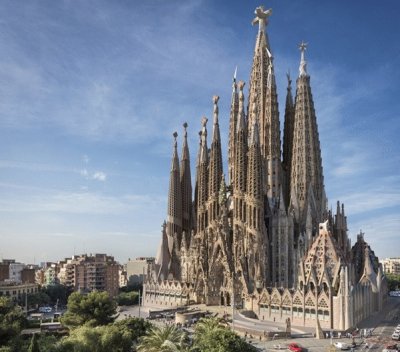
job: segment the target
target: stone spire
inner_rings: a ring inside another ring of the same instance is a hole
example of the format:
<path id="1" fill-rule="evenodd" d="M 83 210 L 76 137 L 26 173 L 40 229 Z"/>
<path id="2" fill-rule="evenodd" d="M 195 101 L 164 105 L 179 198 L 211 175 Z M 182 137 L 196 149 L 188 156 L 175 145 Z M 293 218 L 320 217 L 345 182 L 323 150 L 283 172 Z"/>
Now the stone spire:
<path id="1" fill-rule="evenodd" d="M 233 184 L 234 206 L 234 219 L 243 223 L 245 222 L 245 196 L 246 188 L 247 166 L 247 131 L 245 122 L 244 101 L 244 96 L 243 89 L 245 84 L 243 81 L 239 81 L 239 112 L 236 130 L 235 143 L 234 175 Z"/>
<path id="2" fill-rule="evenodd" d="M 244 103 L 244 95 L 243 90 L 245 83 L 240 80 L 239 85 L 240 92 L 239 93 L 239 113 L 236 130 L 235 143 L 235 162 L 234 169 L 235 173 L 234 182 L 233 186 L 234 192 L 245 192 L 246 188 L 246 173 L 247 137 L 245 120 Z"/>
<path id="3" fill-rule="evenodd" d="M 257 206 L 261 206 L 263 203 L 263 186 L 262 182 L 263 178 L 262 171 L 263 171 L 262 162 L 259 139 L 259 133 L 258 122 L 255 120 L 252 127 L 249 140 L 248 152 L 247 175 L 247 188 L 246 193 L 255 203 L 261 203 Z M 263 214 L 257 214 L 257 218 L 252 220 L 249 225 L 256 228 L 261 228 L 261 223 L 259 222 L 263 218 Z M 256 107 L 254 102 L 253 104 L 251 113 L 255 113 Z M 258 219 L 259 215 L 262 218 Z"/>
<path id="4" fill-rule="evenodd" d="M 266 26 L 268 21 L 268 17 L 273 13 L 271 9 L 265 11 L 263 7 L 261 6 L 254 11 L 256 16 L 252 23 L 253 25 L 257 23 L 259 25 L 254 54 L 249 86 L 249 93 L 248 102 L 249 106 L 254 102 L 256 103 L 257 111 L 255 115 L 258 120 L 261 130 L 262 126 L 260 122 L 264 117 L 265 109 L 266 87 L 268 74 L 268 70 L 270 63 L 271 52 L 266 31 Z M 249 117 L 248 126 L 250 127 L 254 124 Z M 261 145 L 263 143 L 261 139 Z"/>
<path id="5" fill-rule="evenodd" d="M 268 70 L 268 76 L 266 88 L 265 113 L 263 117 L 259 122 L 261 129 L 261 151 L 265 164 L 266 175 L 265 180 L 265 187 L 269 202 L 271 207 L 273 207 L 280 195 L 281 177 L 281 152 L 280 129 L 279 115 L 276 84 L 272 57 L 271 55 Z"/>
<path id="6" fill-rule="evenodd" d="M 264 220 L 264 203 L 263 180 L 263 163 L 261 154 L 258 123 L 255 118 L 251 129 L 248 148 L 247 177 L 246 202 L 246 228 L 247 235 L 246 240 L 247 248 L 245 248 L 246 252 L 247 263 L 249 280 L 249 287 L 251 291 L 255 288 L 261 288 L 265 282 L 266 256 L 265 247 L 266 236 Z M 256 106 L 253 102 L 251 109 L 250 114 L 256 114 Z"/>
<path id="7" fill-rule="evenodd" d="M 237 71 L 237 67 L 236 67 L 233 78 L 232 88 L 231 105 L 230 113 L 229 134 L 228 159 L 228 164 L 229 172 L 228 176 L 229 178 L 229 182 L 231 185 L 234 175 L 234 165 L 235 143 L 236 127 L 237 123 L 238 109 L 239 100 L 238 97 L 236 77 Z"/>
<path id="8" fill-rule="evenodd" d="M 347 256 L 349 255 L 349 251 L 350 249 L 348 245 L 347 226 L 347 222 L 345 214 L 344 205 L 337 201 L 337 206 L 336 213 L 334 219 L 333 230 L 333 234 L 339 246 L 343 251 L 343 253 Z"/>
<path id="9" fill-rule="evenodd" d="M 296 205 L 295 213 L 296 217 L 295 221 L 299 226 L 299 231 L 304 231 L 305 220 L 308 208 L 312 208 L 313 227 L 316 227 L 320 223 L 325 212 L 326 204 L 321 153 L 317 121 L 315 112 L 310 83 L 310 77 L 306 72 L 304 55 L 305 45 L 303 42 L 300 46 L 301 54 L 300 72 L 297 82 L 295 105 L 295 115 L 294 119 L 292 156 L 291 171 L 291 203 Z"/>
<path id="10" fill-rule="evenodd" d="M 192 187 L 191 180 L 190 159 L 188 143 L 187 138 L 187 129 L 188 125 L 186 122 L 183 124 L 184 130 L 184 138 L 182 150 L 182 155 L 180 167 L 180 179 L 182 199 L 182 229 L 185 233 L 187 238 L 185 239 L 187 244 L 190 244 L 190 240 L 189 236 L 193 227 L 193 222 L 192 215 L 193 217 L 192 200 Z"/>
<path id="11" fill-rule="evenodd" d="M 215 95 L 213 98 L 213 113 L 214 117 L 213 130 L 213 134 L 210 153 L 209 169 L 208 188 L 209 205 L 208 206 L 209 222 L 217 220 L 219 212 L 219 204 L 218 199 L 221 179 L 223 171 L 222 162 L 222 158 L 221 143 L 219 126 L 218 117 L 219 110 L 218 109 L 218 104 L 219 96 Z"/>
<path id="12" fill-rule="evenodd" d="M 263 47 L 269 49 L 269 43 L 267 34 L 265 30 L 266 27 L 268 23 L 268 19 L 272 14 L 272 9 L 264 10 L 264 7 L 261 5 L 254 10 L 255 17 L 252 22 L 252 26 L 258 23 L 259 27 L 258 28 L 258 33 L 256 43 L 256 50 Z"/>
<path id="13" fill-rule="evenodd" d="M 199 145 L 197 157 L 196 162 L 196 177 L 195 182 L 194 199 L 193 206 L 194 214 L 193 223 L 193 227 L 196 228 L 197 224 L 197 214 L 198 208 L 197 210 L 198 202 L 198 193 L 199 173 L 200 157 L 201 153 L 202 139 L 202 131 L 198 131 L 199 139 Z"/>
<path id="14" fill-rule="evenodd" d="M 207 227 L 208 223 L 208 218 L 207 213 L 206 204 L 208 197 L 208 168 L 209 162 L 207 142 L 207 130 L 206 125 L 208 120 L 205 116 L 202 119 L 202 127 L 200 153 L 199 159 L 197 180 L 198 184 L 197 199 L 197 227 L 199 231 L 203 231 Z"/>
<path id="15" fill-rule="evenodd" d="M 171 165 L 169 186 L 168 205 L 167 228 L 167 232 L 170 252 L 172 252 L 173 237 L 175 233 L 178 235 L 178 239 L 181 240 L 182 226 L 182 199 L 181 194 L 180 173 L 179 162 L 177 148 L 177 138 L 178 134 L 174 131 L 174 140 L 173 153 Z"/>
<path id="16" fill-rule="evenodd" d="M 173 154 L 171 164 L 168 201 L 168 209 L 166 233 L 168 238 L 168 244 L 171 260 L 169 270 L 173 277 L 177 279 L 179 278 L 179 248 L 182 238 L 182 201 L 180 177 L 179 159 L 177 149 L 177 138 L 178 134 L 174 132 L 174 139 Z"/>
<path id="17" fill-rule="evenodd" d="M 167 225 L 165 221 L 162 225 L 162 233 L 161 242 L 155 259 L 155 263 L 158 269 L 157 270 L 157 275 L 156 279 L 159 280 L 158 279 L 162 280 L 167 279 L 170 262 L 171 257 L 169 248 L 168 239 L 168 238 L 166 230 Z"/>
<path id="18" fill-rule="evenodd" d="M 291 80 L 289 72 L 287 74 L 287 78 L 288 82 L 287 91 L 285 111 L 284 128 L 283 155 L 283 170 L 285 175 L 284 180 L 285 180 L 284 187 L 284 198 L 286 207 L 290 206 L 289 205 L 290 199 L 290 183 L 291 167 L 292 157 L 293 137 L 294 119 L 295 111 L 292 94 Z"/>
<path id="19" fill-rule="evenodd" d="M 303 41 L 300 43 L 299 48 L 301 52 L 301 57 L 299 69 L 299 77 L 308 76 L 307 71 L 307 64 L 305 60 L 305 53 L 308 44 Z"/>

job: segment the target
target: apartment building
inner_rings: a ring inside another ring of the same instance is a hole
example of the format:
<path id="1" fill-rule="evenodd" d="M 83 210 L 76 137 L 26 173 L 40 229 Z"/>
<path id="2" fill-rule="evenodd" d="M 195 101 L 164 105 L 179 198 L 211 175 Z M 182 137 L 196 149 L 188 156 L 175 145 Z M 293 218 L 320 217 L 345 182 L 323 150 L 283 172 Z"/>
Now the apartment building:
<path id="1" fill-rule="evenodd" d="M 114 259 L 114 257 L 103 254 L 82 254 L 84 255 L 74 256 L 71 258 L 67 258 L 59 263 L 60 270 L 58 276 L 60 283 L 73 288 L 76 291 L 84 292 L 99 291 L 107 291 L 112 297 L 118 295 L 119 281 L 119 265 Z"/>
<path id="2" fill-rule="evenodd" d="M 382 265 L 384 273 L 389 274 L 393 274 L 400 275 L 400 258 L 384 258 L 386 259 L 382 259 L 380 262 Z"/>
<path id="3" fill-rule="evenodd" d="M 154 264 L 156 258 L 152 257 L 139 257 L 134 260 L 129 259 L 129 260 L 126 265 L 127 284 L 129 285 L 142 284 L 144 279 L 144 275 L 148 274 L 147 273 L 147 270 L 149 265 Z"/>
<path id="4" fill-rule="evenodd" d="M 34 294 L 38 292 L 38 285 L 33 283 L 23 283 L 21 284 L 13 282 L 0 282 L 0 297 L 3 296 L 9 297 L 15 302 L 20 304 L 24 304 L 26 294 Z"/>

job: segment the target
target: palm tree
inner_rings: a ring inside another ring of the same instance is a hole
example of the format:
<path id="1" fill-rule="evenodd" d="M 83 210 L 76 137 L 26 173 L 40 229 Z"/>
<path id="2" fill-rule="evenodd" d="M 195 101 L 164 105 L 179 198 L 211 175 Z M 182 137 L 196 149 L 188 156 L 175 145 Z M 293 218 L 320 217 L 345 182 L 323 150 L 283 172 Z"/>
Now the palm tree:
<path id="1" fill-rule="evenodd" d="M 137 349 L 140 352 L 178 352 L 189 351 L 190 349 L 186 333 L 180 330 L 173 325 L 161 327 L 153 327 L 150 331 L 149 335 L 143 337 L 140 342 Z"/>
<path id="2" fill-rule="evenodd" d="M 255 348 L 247 343 L 229 328 L 221 324 L 221 319 L 215 318 L 208 318 L 206 319 L 201 319 L 197 325 L 196 325 L 194 337 L 194 345 L 193 349 L 197 349 L 197 351 L 206 352 L 256 352 Z"/>
<path id="3" fill-rule="evenodd" d="M 196 338 L 201 337 L 213 335 L 213 334 L 223 330 L 224 328 L 221 324 L 221 319 L 217 318 L 203 318 L 196 324 L 195 334 Z"/>

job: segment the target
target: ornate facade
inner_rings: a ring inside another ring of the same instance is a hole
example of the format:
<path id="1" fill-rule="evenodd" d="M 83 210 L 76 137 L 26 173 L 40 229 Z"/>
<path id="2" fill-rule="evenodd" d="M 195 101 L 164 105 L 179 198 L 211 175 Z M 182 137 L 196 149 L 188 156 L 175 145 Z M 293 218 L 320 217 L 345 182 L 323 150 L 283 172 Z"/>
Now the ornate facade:
<path id="1" fill-rule="evenodd" d="M 168 307 L 193 303 L 204 303 L 208 305 L 235 305 L 254 311 L 259 319 L 292 320 L 295 325 L 315 325 L 318 320 L 322 327 L 345 330 L 381 307 L 385 296 L 386 282 L 376 257 L 360 233 L 356 244 L 352 248 L 348 237 L 344 206 L 338 203 L 336 215 L 327 209 L 318 127 L 305 55 L 306 43 L 300 45 L 301 57 L 294 101 L 289 74 L 286 100 L 282 159 L 279 113 L 273 58 L 266 29 L 272 11 L 257 7 L 253 24 L 259 24 L 249 84 L 249 95 L 245 102 L 244 81 L 237 82 L 235 71 L 230 108 L 228 156 L 228 183 L 224 177 L 219 122 L 218 96 L 213 96 L 213 115 L 211 143 L 208 148 L 207 118 L 203 117 L 196 166 L 196 174 L 193 200 L 186 122 L 184 128 L 182 156 L 179 163 L 176 131 L 174 139 L 169 189 L 167 218 L 162 227 L 162 238 L 155 265 L 150 266 L 144 294 L 144 304 Z"/>

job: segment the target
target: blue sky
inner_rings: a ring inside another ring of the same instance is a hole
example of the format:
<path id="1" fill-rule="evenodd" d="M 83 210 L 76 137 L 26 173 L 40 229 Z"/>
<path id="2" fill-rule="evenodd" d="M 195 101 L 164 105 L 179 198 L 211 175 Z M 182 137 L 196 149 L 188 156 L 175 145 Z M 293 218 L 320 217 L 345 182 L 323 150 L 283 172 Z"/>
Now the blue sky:
<path id="1" fill-rule="evenodd" d="M 169 0 L 123 1 L 10 1 L 0 1 L 0 257 L 11 257 L 26 262 L 61 259 L 74 253 L 107 252 L 122 261 L 141 255 L 155 255 L 160 238 L 161 225 L 166 213 L 168 182 L 173 132 L 182 133 L 182 122 L 188 121 L 192 162 L 196 157 L 201 115 L 212 116 L 212 94 L 220 95 L 220 118 L 224 146 L 227 142 L 228 111 L 233 70 L 238 64 L 238 78 L 248 81 L 257 29 L 250 24 L 258 1 Z M 400 112 L 400 39 L 400 4 L 397 0 L 375 1 L 305 1 L 271 0 L 264 4 L 274 10 L 267 30 L 275 61 L 282 124 L 286 86 L 285 72 L 289 69 L 297 77 L 299 60 L 298 43 L 303 40 L 309 43 L 307 58 L 320 134 L 327 196 L 335 209 L 336 200 L 345 201 L 351 239 L 361 229 L 379 257 L 400 256 Z"/>

